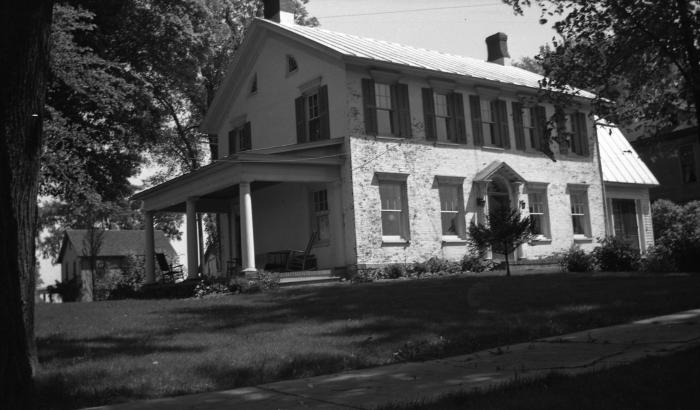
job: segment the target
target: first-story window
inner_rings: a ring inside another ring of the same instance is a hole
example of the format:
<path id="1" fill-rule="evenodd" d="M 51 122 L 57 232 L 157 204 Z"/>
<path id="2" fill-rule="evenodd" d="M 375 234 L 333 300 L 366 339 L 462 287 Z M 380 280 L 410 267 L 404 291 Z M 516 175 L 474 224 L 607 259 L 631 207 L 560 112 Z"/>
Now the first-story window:
<path id="1" fill-rule="evenodd" d="M 439 193 L 441 208 L 441 217 L 442 233 L 443 237 L 461 238 L 465 238 L 464 219 L 464 212 L 462 186 L 458 184 L 439 183 Z"/>
<path id="2" fill-rule="evenodd" d="M 530 216 L 534 222 L 533 234 L 535 234 L 537 239 L 544 239 L 550 237 L 549 221 L 547 195 L 546 188 L 529 188 L 528 199 Z"/>
<path id="3" fill-rule="evenodd" d="M 379 180 L 379 192 L 381 204 L 381 213 L 382 235 L 384 240 L 395 241 L 401 240 L 402 241 L 408 240 L 409 235 L 408 228 L 408 222 L 406 192 L 406 182 L 397 180 Z"/>
<path id="4" fill-rule="evenodd" d="M 329 218 L 329 211 L 327 190 L 320 190 L 312 192 L 313 210 L 313 227 L 314 231 L 317 235 L 317 240 L 322 243 L 329 241 L 330 237 Z"/>
<path id="5" fill-rule="evenodd" d="M 572 223 L 574 236 L 585 237 L 590 237 L 590 232 L 589 211 L 587 194 L 585 190 L 572 189 L 570 192 L 571 214 L 572 218 Z"/>

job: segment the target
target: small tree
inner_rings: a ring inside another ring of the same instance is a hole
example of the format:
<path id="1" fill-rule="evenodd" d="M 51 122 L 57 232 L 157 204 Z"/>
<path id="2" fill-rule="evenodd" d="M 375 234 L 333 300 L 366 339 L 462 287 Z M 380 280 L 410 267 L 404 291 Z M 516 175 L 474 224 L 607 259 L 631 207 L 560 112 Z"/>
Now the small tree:
<path id="1" fill-rule="evenodd" d="M 518 209 L 500 208 L 489 214 L 487 218 L 487 224 L 477 224 L 472 221 L 469 228 L 470 239 L 469 239 L 471 246 L 482 252 L 486 250 L 489 246 L 502 246 L 505 255 L 506 273 L 510 277 L 509 253 L 533 237 L 534 220 L 530 216 L 522 217 Z"/>

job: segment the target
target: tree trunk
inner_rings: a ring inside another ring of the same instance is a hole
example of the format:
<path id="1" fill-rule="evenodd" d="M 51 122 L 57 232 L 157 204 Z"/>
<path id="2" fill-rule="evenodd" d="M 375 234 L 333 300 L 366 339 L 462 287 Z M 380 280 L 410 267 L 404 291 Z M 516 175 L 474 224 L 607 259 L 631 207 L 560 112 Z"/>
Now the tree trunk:
<path id="1" fill-rule="evenodd" d="M 5 62 L 0 98 L 0 205 L 0 329 L 4 345 L 0 352 L 0 409 L 27 409 L 36 407 L 32 376 L 36 366 L 36 348 L 34 340 L 34 290 L 36 278 L 35 240 L 37 225 L 37 203 L 39 164 L 42 144 L 42 126 L 49 60 L 49 37 L 53 2 L 40 0 L 3 1 L 0 11 L 1 36 L 0 61 Z"/>

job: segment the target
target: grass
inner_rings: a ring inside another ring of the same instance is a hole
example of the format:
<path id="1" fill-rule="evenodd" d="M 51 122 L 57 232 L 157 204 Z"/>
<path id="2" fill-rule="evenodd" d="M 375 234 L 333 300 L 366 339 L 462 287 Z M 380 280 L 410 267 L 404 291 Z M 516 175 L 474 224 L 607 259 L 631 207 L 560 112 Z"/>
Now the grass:
<path id="1" fill-rule="evenodd" d="M 500 345 L 524 341 L 699 307 L 700 276 L 595 277 L 590 275 L 561 274 L 514 277 L 459 277 L 287 289 L 263 294 L 180 300 L 137 300 L 37 306 L 37 339 L 41 367 L 36 380 L 42 408 L 71 408 L 231 388 L 373 366 L 405 360 L 419 360 L 471 352 Z"/>
<path id="2" fill-rule="evenodd" d="M 447 410 L 472 408 L 485 410 L 494 409 L 504 410 L 553 409 L 586 409 L 607 410 L 630 409 L 696 409 L 700 400 L 700 391 L 697 387 L 700 379 L 700 346 L 665 357 L 651 357 L 631 364 L 597 372 L 574 376 L 552 374 L 541 380 L 514 382 L 499 388 L 484 392 L 451 394 L 431 402 L 387 405 L 380 410 Z"/>

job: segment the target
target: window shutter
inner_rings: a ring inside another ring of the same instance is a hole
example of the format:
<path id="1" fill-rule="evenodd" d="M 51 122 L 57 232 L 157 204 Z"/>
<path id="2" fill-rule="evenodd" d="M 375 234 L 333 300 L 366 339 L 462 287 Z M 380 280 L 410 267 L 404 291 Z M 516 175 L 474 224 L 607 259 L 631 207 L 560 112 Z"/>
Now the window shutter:
<path id="1" fill-rule="evenodd" d="M 542 106 L 536 106 L 531 111 L 533 118 L 534 123 L 535 139 L 535 149 L 542 151 L 544 150 L 545 141 L 546 123 L 546 109 Z"/>
<path id="2" fill-rule="evenodd" d="M 559 139 L 559 152 L 563 155 L 567 155 L 569 150 L 569 142 L 566 138 L 566 114 L 557 119 L 557 135 Z"/>
<path id="3" fill-rule="evenodd" d="M 465 119 L 463 97 L 461 93 L 451 93 L 452 105 L 452 114 L 454 118 L 454 126 L 455 138 L 456 142 L 465 144 L 467 142 L 466 135 L 466 124 Z"/>
<path id="4" fill-rule="evenodd" d="M 522 113 L 523 105 L 519 102 L 512 102 L 513 120 L 514 124 L 515 140 L 515 146 L 517 150 L 525 150 L 526 147 L 525 140 L 523 121 Z"/>
<path id="5" fill-rule="evenodd" d="M 393 111 L 395 122 L 398 128 L 397 136 L 405 138 L 410 138 L 412 133 L 411 129 L 410 112 L 408 90 L 408 85 L 400 83 L 391 86 L 391 94 Z"/>
<path id="6" fill-rule="evenodd" d="M 319 90 L 319 104 L 320 116 L 321 132 L 320 139 L 330 139 L 330 129 L 329 110 L 328 85 L 323 85 Z"/>
<path id="7" fill-rule="evenodd" d="M 470 95 L 469 100 L 472 126 L 472 130 L 474 135 L 474 144 L 477 146 L 483 146 L 483 136 L 481 118 L 481 111 L 480 100 L 479 96 L 475 95 Z"/>
<path id="8" fill-rule="evenodd" d="M 362 79 L 363 108 L 365 128 L 366 134 L 372 134 L 376 135 L 378 133 L 375 89 L 374 84 L 374 80 L 370 79 Z"/>
<path id="9" fill-rule="evenodd" d="M 587 130 L 588 130 L 587 125 L 586 115 L 580 112 L 576 112 L 575 116 L 578 120 L 577 129 L 578 138 L 580 150 L 579 151 L 580 155 L 587 156 L 589 155 L 589 146 Z"/>
<path id="10" fill-rule="evenodd" d="M 242 129 L 241 136 L 240 147 L 240 151 L 251 150 L 252 148 L 252 142 L 251 125 L 250 120 L 244 124 Z"/>
<path id="11" fill-rule="evenodd" d="M 297 142 L 302 143 L 307 141 L 306 129 L 305 106 L 305 98 L 303 95 L 295 99 L 296 122 L 297 136 Z"/>
<path id="12" fill-rule="evenodd" d="M 430 88 L 422 88 L 422 97 L 424 116 L 425 130 L 426 140 L 436 140 L 436 125 L 435 120 L 434 107 L 433 90 Z"/>
<path id="13" fill-rule="evenodd" d="M 231 130 L 230 130 L 228 134 L 228 154 L 231 155 L 235 153 L 236 151 L 236 130 L 235 128 Z"/>
<path id="14" fill-rule="evenodd" d="M 508 121 L 507 106 L 506 102 L 502 100 L 496 100 L 497 124 L 498 132 L 500 139 L 500 144 L 503 148 L 508 149 L 511 147 L 510 141 Z"/>

